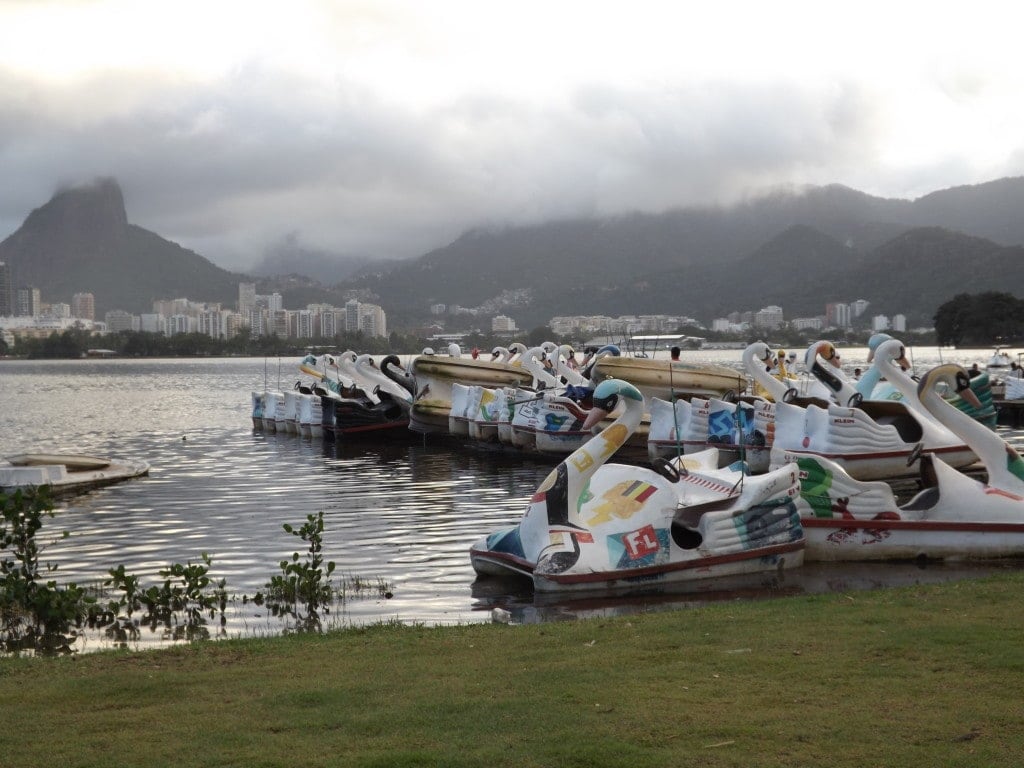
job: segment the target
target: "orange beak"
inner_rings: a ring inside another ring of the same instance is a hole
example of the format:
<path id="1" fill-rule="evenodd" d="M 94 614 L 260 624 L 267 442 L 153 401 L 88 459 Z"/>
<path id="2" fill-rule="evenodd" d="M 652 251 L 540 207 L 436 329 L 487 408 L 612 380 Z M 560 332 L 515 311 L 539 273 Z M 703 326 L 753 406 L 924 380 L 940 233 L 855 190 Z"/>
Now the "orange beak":
<path id="1" fill-rule="evenodd" d="M 590 431 L 608 416 L 609 412 L 599 407 L 593 407 L 589 412 L 582 427 L 582 431 Z"/>

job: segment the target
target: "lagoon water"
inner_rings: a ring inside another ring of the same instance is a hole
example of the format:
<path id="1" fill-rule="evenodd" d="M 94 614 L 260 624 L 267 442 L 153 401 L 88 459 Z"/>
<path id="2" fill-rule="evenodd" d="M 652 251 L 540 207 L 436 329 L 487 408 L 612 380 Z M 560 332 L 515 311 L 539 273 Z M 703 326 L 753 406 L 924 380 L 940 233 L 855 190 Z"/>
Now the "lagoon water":
<path id="1" fill-rule="evenodd" d="M 806 566 L 784 578 L 766 577 L 743 591 L 716 592 L 711 584 L 699 585 L 697 593 L 542 603 L 525 583 L 475 579 L 466 551 L 479 536 L 518 521 L 531 494 L 550 470 L 551 463 L 426 442 L 418 435 L 391 442 L 332 443 L 252 430 L 250 391 L 280 384 L 288 389 L 298 378 L 298 360 L 226 359 L 0 361 L 0 455 L 28 452 L 70 452 L 148 460 L 150 476 L 60 500 L 40 537 L 48 544 L 41 561 L 56 564 L 58 581 L 97 585 L 120 563 L 147 585 L 158 583 L 158 571 L 173 563 L 200 562 L 203 552 L 212 558 L 211 577 L 226 580 L 228 591 L 237 597 L 259 593 L 288 556 L 304 553 L 305 543 L 283 531 L 283 524 L 301 525 L 309 514 L 324 511 L 324 557 L 337 563 L 335 578 L 382 586 L 358 591 L 329 619 L 332 627 L 391 620 L 437 624 L 490 620 L 492 607 L 509 609 L 515 621 L 541 621 L 692 604 L 708 600 L 858 588 L 965 577 L 991 571 L 992 566 Z M 284 625 L 239 600 L 232 603 L 223 635 L 274 634 Z M 919 370 L 942 361 L 984 364 L 992 350 L 926 349 L 907 350 Z M 685 352 L 685 358 L 739 366 L 740 350 Z M 864 366 L 866 349 L 842 348 L 845 367 Z M 136 647 L 166 643 L 164 635 L 144 632 Z M 85 638 L 83 651 L 102 646 L 102 641 Z M 1007 431 L 1006 437 L 1019 446 L 1024 434 Z"/>

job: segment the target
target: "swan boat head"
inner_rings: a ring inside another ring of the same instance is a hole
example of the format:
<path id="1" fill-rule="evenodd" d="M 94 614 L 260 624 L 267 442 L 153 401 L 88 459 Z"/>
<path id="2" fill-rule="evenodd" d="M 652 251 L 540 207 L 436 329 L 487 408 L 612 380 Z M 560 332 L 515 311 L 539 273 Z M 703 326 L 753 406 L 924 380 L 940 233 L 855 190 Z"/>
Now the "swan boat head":
<path id="1" fill-rule="evenodd" d="M 783 382 L 769 373 L 770 368 L 774 366 L 776 358 L 769 345 L 763 342 L 756 342 L 746 347 L 742 355 L 742 360 L 745 368 L 752 379 L 767 394 L 768 400 L 781 401 L 785 395 L 787 388 Z"/>
<path id="2" fill-rule="evenodd" d="M 979 402 L 971 387 L 971 379 L 964 367 L 954 364 L 943 364 L 926 372 L 917 384 L 917 395 L 924 407 L 968 444 L 981 460 L 986 468 L 988 486 L 1024 496 L 1024 461 L 1017 451 L 996 433 L 975 419 L 940 393 L 940 387 L 944 387 L 949 393 L 955 393 L 969 405 Z"/>
<path id="3" fill-rule="evenodd" d="M 839 356 L 834 344 L 828 341 L 819 341 L 810 345 L 805 355 L 805 367 L 817 380 L 827 388 L 832 399 L 840 405 L 854 407 L 859 404 L 863 397 L 847 379 L 836 361 Z"/>

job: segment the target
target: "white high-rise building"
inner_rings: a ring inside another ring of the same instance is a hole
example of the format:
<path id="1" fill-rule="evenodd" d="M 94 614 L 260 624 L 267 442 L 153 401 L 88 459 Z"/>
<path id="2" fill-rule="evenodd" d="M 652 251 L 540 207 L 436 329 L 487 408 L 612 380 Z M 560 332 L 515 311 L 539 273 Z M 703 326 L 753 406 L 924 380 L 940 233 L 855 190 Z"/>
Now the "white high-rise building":
<path id="1" fill-rule="evenodd" d="M 308 310 L 297 310 L 295 313 L 295 338 L 314 338 L 314 322 L 315 312 Z"/>
<path id="2" fill-rule="evenodd" d="M 105 313 L 105 321 L 108 332 L 113 333 L 124 331 L 133 331 L 139 329 L 139 319 L 130 313 L 122 310 L 112 310 Z"/>
<path id="3" fill-rule="evenodd" d="M 387 337 L 386 314 L 380 306 L 373 304 L 360 304 L 359 313 L 359 329 L 368 335 L 378 337 Z"/>
<path id="4" fill-rule="evenodd" d="M 497 315 L 492 320 L 492 332 L 513 332 L 517 330 L 515 321 L 510 317 L 503 315 Z"/>
<path id="5" fill-rule="evenodd" d="M 345 330 L 349 332 L 355 332 L 359 330 L 360 310 L 360 303 L 353 299 L 345 303 L 345 311 L 346 315 L 345 324 Z"/>
<path id="6" fill-rule="evenodd" d="M 35 317 L 41 314 L 41 294 L 40 289 L 29 286 L 17 289 L 16 295 L 16 314 L 20 316 L 29 317 Z"/>
<path id="7" fill-rule="evenodd" d="M 782 308 L 774 305 L 763 308 L 756 313 L 754 317 L 754 326 L 762 328 L 775 329 L 782 325 L 784 317 Z"/>
<path id="8" fill-rule="evenodd" d="M 166 318 L 162 315 L 154 313 L 146 313 L 139 316 L 140 322 L 140 330 L 144 332 L 167 334 L 167 323 Z"/>
<path id="9" fill-rule="evenodd" d="M 256 307 L 256 287 L 255 283 L 244 283 L 239 283 L 238 290 L 239 290 L 238 299 L 238 312 L 244 316 Z"/>

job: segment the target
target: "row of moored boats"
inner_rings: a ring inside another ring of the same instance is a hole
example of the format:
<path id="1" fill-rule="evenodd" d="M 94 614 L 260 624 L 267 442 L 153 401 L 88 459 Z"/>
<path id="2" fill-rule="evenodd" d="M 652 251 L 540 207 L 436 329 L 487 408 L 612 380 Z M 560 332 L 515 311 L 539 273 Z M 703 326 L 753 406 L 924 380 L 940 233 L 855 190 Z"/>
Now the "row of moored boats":
<path id="1" fill-rule="evenodd" d="M 558 463 L 532 497 L 519 524 L 487 535 L 471 547 L 471 562 L 480 575 L 518 574 L 531 578 L 537 590 L 621 589 L 793 568 L 806 560 L 981 559 L 1024 555 L 1024 461 L 995 431 L 995 414 L 987 375 L 972 377 L 959 365 L 945 364 L 911 378 L 902 343 L 881 333 L 871 338 L 871 368 L 856 382 L 835 365 L 836 349 L 827 341 L 811 345 L 804 356 L 802 376 L 790 370 L 793 360 L 759 342 L 742 351 L 742 369 L 622 356 L 614 346 L 591 351 L 576 365 L 576 351 L 566 346 L 496 348 L 488 359 L 425 351 L 404 368 L 393 355 L 375 365 L 368 355 L 306 357 L 299 368 L 308 377 L 291 392 L 253 392 L 254 426 L 338 440 L 382 429 L 393 435 L 442 434 L 468 442 L 551 456 Z M 375 409 L 399 414 L 390 420 L 371 421 Z"/>

